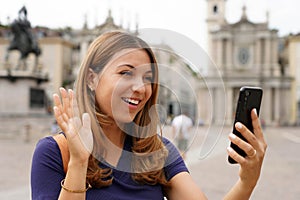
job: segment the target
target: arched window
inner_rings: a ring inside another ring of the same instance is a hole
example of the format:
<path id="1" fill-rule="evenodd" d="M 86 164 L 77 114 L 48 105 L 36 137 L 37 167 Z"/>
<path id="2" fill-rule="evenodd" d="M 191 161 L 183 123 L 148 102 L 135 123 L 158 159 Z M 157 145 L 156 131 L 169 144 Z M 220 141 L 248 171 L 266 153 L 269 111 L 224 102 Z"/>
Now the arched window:
<path id="1" fill-rule="evenodd" d="M 218 13 L 218 7 L 219 6 L 215 5 L 213 7 L 213 13 L 216 14 Z"/>

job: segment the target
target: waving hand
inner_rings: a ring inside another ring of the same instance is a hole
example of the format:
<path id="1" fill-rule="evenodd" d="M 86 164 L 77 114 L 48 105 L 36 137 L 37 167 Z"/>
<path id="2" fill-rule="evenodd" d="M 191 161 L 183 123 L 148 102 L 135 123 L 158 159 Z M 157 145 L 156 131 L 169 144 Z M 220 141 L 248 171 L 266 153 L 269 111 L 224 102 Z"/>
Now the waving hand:
<path id="1" fill-rule="evenodd" d="M 79 111 L 77 103 L 72 90 L 67 91 L 63 88 L 60 88 L 61 100 L 58 94 L 53 94 L 54 105 L 55 103 L 54 110 L 54 114 L 59 126 L 65 134 L 67 139 L 70 153 L 70 159 L 72 159 L 81 162 L 86 162 L 91 154 L 93 147 L 93 138 L 91 128 L 91 122 L 90 117 L 88 113 L 83 113 L 81 117 Z"/>

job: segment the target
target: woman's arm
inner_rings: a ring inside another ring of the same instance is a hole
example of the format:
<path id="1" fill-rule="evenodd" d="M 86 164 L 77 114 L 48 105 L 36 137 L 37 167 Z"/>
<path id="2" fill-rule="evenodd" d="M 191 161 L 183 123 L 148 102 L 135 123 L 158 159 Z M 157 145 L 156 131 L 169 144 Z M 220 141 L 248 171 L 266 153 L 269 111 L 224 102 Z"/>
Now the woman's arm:
<path id="1" fill-rule="evenodd" d="M 55 105 L 54 110 L 55 117 L 60 127 L 65 134 L 67 139 L 70 156 L 70 160 L 68 164 L 68 170 L 65 179 L 61 182 L 62 188 L 60 192 L 59 199 L 61 200 L 66 199 L 81 200 L 85 199 L 87 186 L 86 179 L 87 170 L 88 166 L 88 161 L 90 154 L 92 150 L 92 134 L 90 124 L 90 119 L 88 114 L 83 114 L 82 119 L 79 116 L 79 111 L 75 100 L 73 95 L 73 91 L 70 89 L 68 93 L 64 88 L 60 88 L 62 102 L 59 97 L 56 93 L 53 97 Z"/>
<path id="2" fill-rule="evenodd" d="M 251 113 L 253 127 L 254 129 L 254 134 L 248 130 L 245 126 L 240 123 L 236 123 L 235 126 L 240 133 L 245 137 L 248 142 L 246 142 L 232 134 L 229 135 L 229 139 L 235 144 L 245 151 L 247 155 L 245 158 L 241 156 L 231 148 L 228 146 L 228 154 L 235 160 L 240 164 L 239 179 L 237 183 L 233 187 L 225 197 L 224 199 L 228 199 L 232 200 L 234 199 L 245 200 L 250 198 L 252 192 L 255 187 L 260 176 L 261 169 L 267 146 L 261 129 L 260 122 L 255 109 L 253 109 Z"/>
<path id="3" fill-rule="evenodd" d="M 247 128 L 238 122 L 236 125 L 237 130 L 247 139 L 248 143 L 239 138 L 232 134 L 230 134 L 230 139 L 233 143 L 237 145 L 248 154 L 245 158 L 241 156 L 229 147 L 228 150 L 228 154 L 237 161 L 240 165 L 239 179 L 229 192 L 226 194 L 224 199 L 236 200 L 244 200 L 249 199 L 254 189 L 259 178 L 262 164 L 267 146 L 262 133 L 262 128 L 261 130 L 259 119 L 254 109 L 251 114 L 252 118 L 252 122 L 254 129 L 254 134 L 247 129 Z M 174 200 L 181 199 L 198 200 L 207 199 L 203 193 L 193 180 L 188 172 L 181 172 L 174 176 L 170 181 L 170 185 L 165 189 L 168 199 Z"/>
<path id="4" fill-rule="evenodd" d="M 174 200 L 180 200 L 184 199 L 193 200 L 205 200 L 207 199 L 203 192 L 200 189 L 193 180 L 191 176 L 188 172 L 180 172 L 171 179 L 169 183 L 170 184 L 169 186 L 165 188 L 167 199 Z"/>
<path id="5" fill-rule="evenodd" d="M 86 183 L 86 174 L 88 163 L 89 162 L 83 163 L 73 162 L 71 159 L 68 165 L 68 170 L 66 176 L 64 180 L 63 185 L 66 189 L 61 189 L 59 197 L 59 200 L 69 199 L 76 200 L 81 200 L 85 199 L 86 195 L 87 184 Z M 78 191 L 76 192 L 73 191 Z"/>

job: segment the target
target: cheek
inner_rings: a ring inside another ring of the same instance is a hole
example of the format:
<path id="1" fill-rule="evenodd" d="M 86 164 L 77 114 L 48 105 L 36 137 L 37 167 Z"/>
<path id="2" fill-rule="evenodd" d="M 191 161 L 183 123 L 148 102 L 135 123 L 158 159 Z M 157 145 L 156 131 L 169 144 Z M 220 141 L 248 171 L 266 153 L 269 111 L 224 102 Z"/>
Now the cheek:
<path id="1" fill-rule="evenodd" d="M 109 99 L 110 99 L 108 95 L 107 94 L 106 96 L 104 91 L 99 91 L 101 92 L 97 92 L 96 96 L 96 100 L 98 105 L 99 106 L 101 111 L 105 113 L 107 113 L 107 108 L 111 107 L 109 105 Z"/>
<path id="2" fill-rule="evenodd" d="M 149 100 L 152 94 L 152 89 L 151 85 L 147 85 L 146 88 L 146 96 L 147 102 Z"/>
<path id="3" fill-rule="evenodd" d="M 111 115 L 113 111 L 111 110 L 114 109 L 118 109 L 118 108 L 122 102 L 121 101 L 121 94 L 124 93 L 124 88 L 120 86 L 115 87 L 111 87 L 105 86 L 107 87 L 98 87 L 97 94 L 97 99 L 96 97 L 97 102 L 100 107 L 101 110 L 106 114 Z"/>
<path id="4" fill-rule="evenodd" d="M 95 98 L 97 102 L 97 103 L 100 107 L 100 110 L 105 113 L 108 113 L 110 108 L 111 108 L 111 102 L 112 94 L 111 89 L 107 87 L 103 87 L 99 86 L 95 92 L 96 92 L 96 96 Z"/>

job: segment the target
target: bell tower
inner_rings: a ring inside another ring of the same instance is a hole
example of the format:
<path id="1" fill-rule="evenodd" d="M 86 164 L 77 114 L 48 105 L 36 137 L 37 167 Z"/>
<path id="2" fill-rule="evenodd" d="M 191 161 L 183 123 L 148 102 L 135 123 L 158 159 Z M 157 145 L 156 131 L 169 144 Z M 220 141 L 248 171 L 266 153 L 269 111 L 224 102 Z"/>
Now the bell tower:
<path id="1" fill-rule="evenodd" d="M 206 21 L 207 21 L 208 30 L 210 30 L 216 28 L 216 25 L 221 25 L 225 23 L 225 6 L 226 0 L 207 0 L 207 17 Z"/>
<path id="2" fill-rule="evenodd" d="M 221 25 L 226 24 L 225 13 L 226 0 L 206 0 L 207 2 L 207 16 L 206 20 L 207 26 L 207 30 L 208 52 L 209 55 L 212 56 L 212 45 L 211 32 L 217 31 L 220 29 Z"/>

